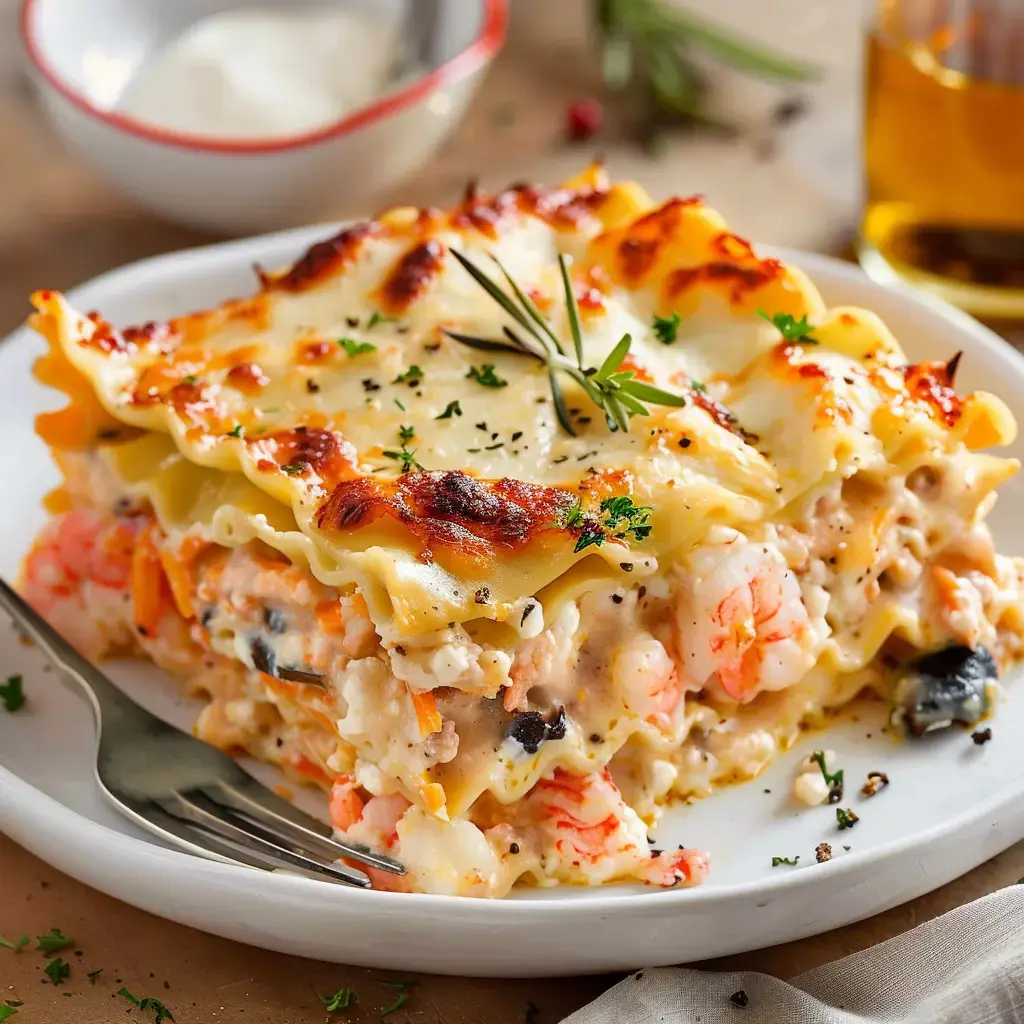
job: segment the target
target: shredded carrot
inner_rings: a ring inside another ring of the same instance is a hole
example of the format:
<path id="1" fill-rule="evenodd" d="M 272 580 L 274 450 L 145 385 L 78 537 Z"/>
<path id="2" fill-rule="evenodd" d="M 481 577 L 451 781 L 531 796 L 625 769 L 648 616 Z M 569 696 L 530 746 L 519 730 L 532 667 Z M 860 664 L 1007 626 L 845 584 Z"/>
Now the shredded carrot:
<path id="1" fill-rule="evenodd" d="M 339 599 L 319 602 L 316 608 L 316 616 L 321 629 L 328 634 L 341 635 L 345 633 L 345 624 L 343 610 Z"/>
<path id="2" fill-rule="evenodd" d="M 153 527 L 151 523 L 140 532 L 132 557 L 130 590 L 132 595 L 135 625 L 144 636 L 154 636 L 165 599 L 166 587 L 159 554 L 153 539 Z"/>
<path id="3" fill-rule="evenodd" d="M 441 731 L 443 720 L 437 709 L 435 699 L 431 691 L 420 693 L 409 690 L 410 695 L 417 717 L 421 737 L 425 738 L 435 732 Z"/>
<path id="4" fill-rule="evenodd" d="M 161 549 L 159 553 L 160 561 L 167 578 L 176 607 L 184 619 L 189 620 L 195 618 L 195 609 L 192 601 L 191 590 L 191 583 L 186 564 L 179 559 L 174 553 L 166 549 Z"/>
<path id="5" fill-rule="evenodd" d="M 296 754 L 288 762 L 291 768 L 300 774 L 310 778 L 324 785 L 330 786 L 332 779 L 322 767 L 302 754 Z"/>

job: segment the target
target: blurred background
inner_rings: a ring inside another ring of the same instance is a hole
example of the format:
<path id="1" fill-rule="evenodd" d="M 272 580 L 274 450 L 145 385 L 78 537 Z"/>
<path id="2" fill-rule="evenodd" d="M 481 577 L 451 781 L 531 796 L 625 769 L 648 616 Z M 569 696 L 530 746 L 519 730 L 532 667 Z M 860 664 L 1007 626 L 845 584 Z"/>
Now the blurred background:
<path id="1" fill-rule="evenodd" d="M 521 180 L 557 184 L 600 154 L 615 178 L 636 178 L 657 198 L 702 192 L 740 234 L 765 242 L 848 256 L 859 251 L 874 277 L 906 277 L 977 312 L 1006 319 L 1024 313 L 1024 8 L 1018 0 L 510 0 L 380 0 L 285 3 L 199 0 L 0 0 L 0 331 L 23 320 L 28 292 L 37 287 L 68 288 L 117 265 L 151 254 L 301 222 L 355 217 L 394 203 L 451 204 L 473 178 L 490 190 Z M 225 25 L 197 37 L 196 22 L 242 7 L 286 20 L 257 26 Z M 308 6 L 324 18 L 344 7 L 347 22 L 295 24 Z"/>

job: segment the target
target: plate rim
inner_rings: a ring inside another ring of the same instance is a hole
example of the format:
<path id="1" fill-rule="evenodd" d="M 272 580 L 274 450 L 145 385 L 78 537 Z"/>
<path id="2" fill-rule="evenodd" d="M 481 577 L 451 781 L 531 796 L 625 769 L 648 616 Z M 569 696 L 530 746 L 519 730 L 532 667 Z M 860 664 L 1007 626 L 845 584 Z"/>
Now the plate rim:
<path id="1" fill-rule="evenodd" d="M 443 894 L 397 893 L 333 886 L 299 876 L 262 872 L 277 898 L 304 897 L 317 893 L 343 910 L 350 900 L 361 910 L 396 910 L 400 900 L 416 899 L 418 908 L 460 917 L 465 923 L 484 922 L 494 925 L 536 914 L 581 918 L 642 905 L 658 915 L 675 914 L 688 905 L 704 906 L 778 896 L 810 886 L 812 879 L 799 872 L 727 885 L 608 894 L 608 886 L 583 887 L 586 896 L 503 899 L 470 898 Z M 194 874 L 194 885 L 216 886 L 218 877 L 239 883 L 252 878 L 253 868 L 214 861 L 138 838 L 93 820 L 32 785 L 0 763 L 0 824 L 8 834 L 40 834 L 48 848 L 55 821 L 63 818 L 65 834 L 74 830 L 78 848 L 110 846 L 123 863 L 139 866 L 148 857 L 178 873 L 201 864 L 204 870 Z M 934 319 L 944 320 L 975 346 L 1012 368 L 1024 379 L 1024 355 L 971 316 L 933 296 L 921 294 L 907 287 L 884 286 L 868 279 L 859 266 L 827 255 L 767 245 L 758 247 L 765 253 L 802 268 L 807 274 L 855 284 L 877 293 L 888 294 Z M 295 242 L 297 248 L 336 232 L 342 224 L 318 224 L 159 254 L 110 269 L 67 292 L 70 302 L 86 290 L 115 286 L 120 278 L 143 272 L 168 272 L 181 263 L 194 261 L 241 265 L 247 252 Z M 911 849 L 966 830 L 1024 796 L 1024 776 L 951 818 L 852 855 L 817 865 L 812 881 L 832 880 L 833 884 L 873 866 L 880 869 Z M 0 342 L 2 349 L 26 343 L 35 335 L 23 324 Z"/>

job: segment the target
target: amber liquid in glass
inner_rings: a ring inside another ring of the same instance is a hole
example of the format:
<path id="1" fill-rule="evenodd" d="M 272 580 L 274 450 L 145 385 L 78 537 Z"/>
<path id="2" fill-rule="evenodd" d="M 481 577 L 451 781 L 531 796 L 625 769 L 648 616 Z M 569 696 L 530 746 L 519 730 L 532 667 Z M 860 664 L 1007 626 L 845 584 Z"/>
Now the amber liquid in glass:
<path id="1" fill-rule="evenodd" d="M 976 78 L 943 64 L 941 34 L 932 32 L 928 42 L 888 40 L 879 30 L 868 39 L 866 133 L 867 202 L 862 229 L 862 263 L 874 277 L 898 276 L 981 316 L 1024 317 L 1024 81 L 1024 64 L 1012 68 L 1009 75 L 1020 85 Z M 1024 45 L 1014 53 L 1024 63 Z"/>

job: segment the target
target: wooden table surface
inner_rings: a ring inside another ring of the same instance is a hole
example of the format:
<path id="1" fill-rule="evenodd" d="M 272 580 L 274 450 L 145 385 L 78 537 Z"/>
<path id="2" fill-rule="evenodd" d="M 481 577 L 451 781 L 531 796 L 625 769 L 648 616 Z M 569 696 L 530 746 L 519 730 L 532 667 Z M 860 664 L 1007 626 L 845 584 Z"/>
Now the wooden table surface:
<path id="1" fill-rule="evenodd" d="M 395 993 L 379 983 L 391 974 L 303 960 L 241 946 L 158 919 L 86 888 L 52 869 L 0 835 L 0 934 L 39 934 L 56 925 L 76 940 L 70 983 L 55 988 L 41 972 L 46 963 L 38 953 L 0 950 L 0 1000 L 22 1001 L 17 1024 L 96 1024 L 141 1018 L 117 992 L 122 986 L 139 996 L 154 996 L 166 1004 L 179 1024 L 302 1024 L 326 1019 L 318 996 L 348 985 L 357 991 L 360 1003 L 343 1019 L 374 1022 Z M 680 136 L 655 158 L 617 137 L 614 127 L 592 147 L 605 152 L 614 173 L 640 179 L 656 195 L 704 191 L 741 232 L 763 240 L 818 249 L 837 248 L 852 232 L 857 203 L 855 175 L 857 33 L 844 22 L 854 5 L 826 2 L 815 28 L 830 40 L 830 74 L 813 92 L 806 119 L 780 132 L 766 132 L 756 115 L 738 139 Z M 122 199 L 61 148 L 38 112 L 23 78 L 7 68 L 0 77 L 0 334 L 15 326 L 27 313 L 26 295 L 36 287 L 68 288 L 104 270 L 144 256 L 209 241 L 207 236 L 161 222 Z M 512 35 L 462 128 L 428 168 L 391 200 L 431 203 L 449 202 L 472 175 L 493 186 L 525 178 L 553 182 L 573 172 L 592 152 L 561 139 L 566 101 L 594 89 L 594 71 L 582 30 L 580 0 L 517 0 Z M 599 994 L 613 977 L 530 981 L 493 981 L 419 977 L 407 1006 L 387 1019 L 420 1024 L 512 1024 L 523 1020 L 528 1001 L 539 1009 L 538 1024 L 553 1023 Z M 897 909 L 827 935 L 723 960 L 706 966 L 757 969 L 786 978 L 884 939 L 1024 876 L 1023 843 L 950 885 Z M 91 984 L 85 974 L 98 968 L 104 972 Z M 360 212 L 339 207 L 338 216 Z"/>

